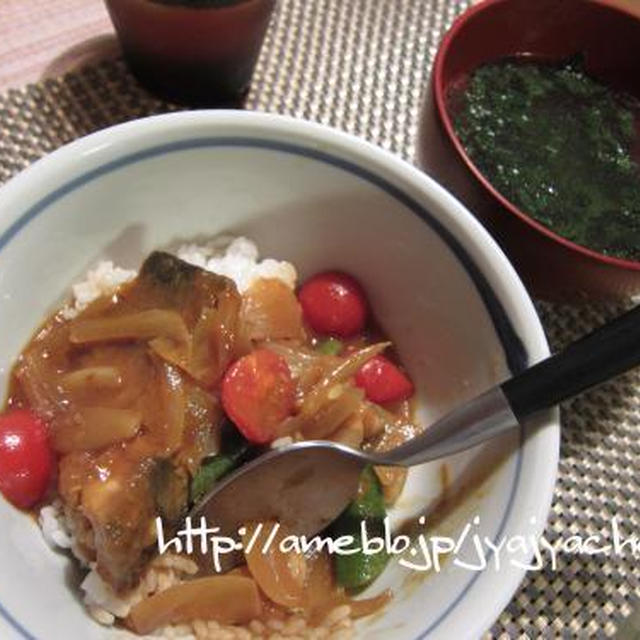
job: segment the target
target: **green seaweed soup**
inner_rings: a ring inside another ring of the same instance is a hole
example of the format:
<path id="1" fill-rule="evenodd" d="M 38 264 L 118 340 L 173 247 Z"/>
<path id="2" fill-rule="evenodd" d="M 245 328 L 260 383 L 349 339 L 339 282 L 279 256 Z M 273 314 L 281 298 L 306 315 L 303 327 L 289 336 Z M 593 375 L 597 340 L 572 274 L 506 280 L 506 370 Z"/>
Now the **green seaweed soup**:
<path id="1" fill-rule="evenodd" d="M 628 94 L 617 92 L 587 75 L 580 57 L 555 65 L 533 60 L 511 58 L 479 67 L 461 86 L 452 90 L 449 97 L 456 132 L 468 154 L 478 168 L 499 192 L 519 208 L 567 239 L 608 255 L 625 259 L 640 260 L 640 166 L 634 156 L 638 151 L 638 124 L 640 120 L 640 101 Z"/>

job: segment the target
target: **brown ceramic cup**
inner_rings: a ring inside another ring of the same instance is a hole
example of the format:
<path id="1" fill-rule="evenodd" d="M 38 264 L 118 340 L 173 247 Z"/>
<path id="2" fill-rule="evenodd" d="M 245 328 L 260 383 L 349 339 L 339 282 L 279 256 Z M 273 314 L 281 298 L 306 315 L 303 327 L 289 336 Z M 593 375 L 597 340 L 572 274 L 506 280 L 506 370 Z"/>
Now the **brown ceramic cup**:
<path id="1" fill-rule="evenodd" d="M 105 0 L 129 67 L 140 82 L 153 92 L 168 100 L 193 106 L 236 106 L 247 93 L 254 68 L 276 0 Z"/>

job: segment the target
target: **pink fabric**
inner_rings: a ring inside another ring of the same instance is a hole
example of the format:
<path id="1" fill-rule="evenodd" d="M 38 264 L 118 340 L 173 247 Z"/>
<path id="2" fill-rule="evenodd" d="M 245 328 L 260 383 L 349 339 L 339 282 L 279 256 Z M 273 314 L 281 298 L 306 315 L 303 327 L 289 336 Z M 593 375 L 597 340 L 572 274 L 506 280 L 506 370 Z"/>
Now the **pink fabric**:
<path id="1" fill-rule="evenodd" d="M 68 71 L 93 60 L 115 54 L 117 50 L 112 26 L 102 0 L 0 0 L 0 91 Z"/>

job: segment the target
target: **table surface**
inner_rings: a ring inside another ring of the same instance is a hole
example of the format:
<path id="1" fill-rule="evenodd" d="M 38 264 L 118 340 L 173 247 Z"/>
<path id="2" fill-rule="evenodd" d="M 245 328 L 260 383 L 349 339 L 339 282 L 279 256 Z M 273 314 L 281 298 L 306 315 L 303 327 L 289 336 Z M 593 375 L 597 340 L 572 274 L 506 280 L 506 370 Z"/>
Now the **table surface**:
<path id="1" fill-rule="evenodd" d="M 120 51 L 103 0 L 0 0 L 0 91 L 64 73 L 103 58 L 116 56 Z M 613 4 L 624 6 L 640 13 L 640 0 L 611 0 Z"/>

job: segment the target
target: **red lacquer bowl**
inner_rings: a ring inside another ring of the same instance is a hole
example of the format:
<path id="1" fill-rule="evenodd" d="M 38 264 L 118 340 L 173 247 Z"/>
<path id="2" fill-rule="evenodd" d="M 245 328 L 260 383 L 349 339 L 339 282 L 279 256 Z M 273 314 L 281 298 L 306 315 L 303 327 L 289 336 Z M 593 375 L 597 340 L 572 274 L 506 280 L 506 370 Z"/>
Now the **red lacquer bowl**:
<path id="1" fill-rule="evenodd" d="M 447 103 L 447 90 L 482 64 L 508 56 L 526 54 L 552 59 L 561 59 L 577 53 L 584 54 L 588 70 L 599 79 L 640 96 L 640 16 L 600 0 L 486 0 L 461 15 L 443 39 L 438 52 L 423 110 L 418 147 L 418 158 L 422 167 L 466 204 L 496 237 L 526 283 L 538 297 L 555 300 L 598 299 L 620 298 L 640 294 L 640 262 L 613 258 L 567 240 L 534 220 L 507 200 L 492 186 L 468 157 L 454 131 Z"/>

